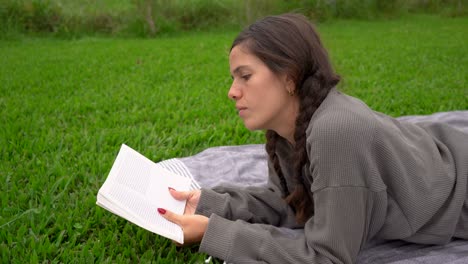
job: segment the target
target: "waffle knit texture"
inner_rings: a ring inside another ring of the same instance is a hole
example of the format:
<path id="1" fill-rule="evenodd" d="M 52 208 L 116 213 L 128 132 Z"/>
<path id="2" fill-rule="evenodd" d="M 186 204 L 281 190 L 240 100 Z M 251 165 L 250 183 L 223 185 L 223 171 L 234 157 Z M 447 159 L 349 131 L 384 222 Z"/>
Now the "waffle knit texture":
<path id="1" fill-rule="evenodd" d="M 468 134 L 441 123 L 406 123 L 374 111 L 359 100 L 333 89 L 312 117 L 307 130 L 307 151 L 309 160 L 303 171 L 314 205 L 314 215 L 304 224 L 298 224 L 290 207 L 285 202 L 278 177 L 270 164 L 268 187 L 218 187 L 211 189 L 202 189 L 200 200 L 196 213 L 210 217 L 209 224 L 200 246 L 200 251 L 232 263 L 354 263 L 359 252 L 370 239 L 396 239 L 425 244 L 444 244 L 454 237 L 468 239 L 468 197 L 467 193 L 468 163 Z M 293 191 L 291 145 L 285 140 L 279 140 L 276 151 L 289 189 Z M 300 233 L 285 232 L 284 228 L 305 230 Z"/>

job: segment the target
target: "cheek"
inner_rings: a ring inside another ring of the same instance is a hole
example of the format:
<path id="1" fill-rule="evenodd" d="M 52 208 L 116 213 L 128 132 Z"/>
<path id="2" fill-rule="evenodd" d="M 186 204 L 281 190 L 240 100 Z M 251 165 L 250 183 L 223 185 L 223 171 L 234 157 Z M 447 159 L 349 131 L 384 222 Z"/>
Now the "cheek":
<path id="1" fill-rule="evenodd" d="M 260 97 L 260 100 L 265 99 L 272 97 L 274 93 L 276 93 L 279 88 L 278 87 L 278 82 L 275 82 L 273 78 L 259 78 L 252 82 L 252 91 L 256 96 Z"/>
<path id="2" fill-rule="evenodd" d="M 259 96 L 261 97 L 263 101 L 268 101 L 268 103 L 272 104 L 276 104 L 283 100 L 284 100 L 284 96 L 288 94 L 286 92 L 285 94 L 285 89 L 281 84 L 280 82 L 273 78 L 271 78 L 267 80 L 269 81 L 264 82 L 264 85 L 259 93 L 261 93 Z"/>

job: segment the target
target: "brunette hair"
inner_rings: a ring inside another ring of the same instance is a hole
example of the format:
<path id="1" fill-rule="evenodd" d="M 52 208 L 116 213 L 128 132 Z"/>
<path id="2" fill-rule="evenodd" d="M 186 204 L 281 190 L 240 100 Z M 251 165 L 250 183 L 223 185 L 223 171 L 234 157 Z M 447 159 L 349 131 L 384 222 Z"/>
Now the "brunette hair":
<path id="1" fill-rule="evenodd" d="M 311 186 L 306 186 L 302 173 L 302 169 L 308 162 L 306 147 L 306 130 L 313 114 L 320 105 L 332 88 L 338 84 L 340 77 L 334 73 L 326 51 L 322 45 L 318 34 L 313 25 L 303 15 L 295 14 L 285 14 L 281 15 L 265 17 L 251 25 L 242 31 L 233 42 L 231 49 L 238 45 L 242 46 L 265 63 L 269 69 L 278 74 L 286 74 L 295 82 L 295 93 L 299 99 L 299 112 L 295 124 L 294 137 L 295 143 L 293 156 L 294 164 L 294 173 L 293 178 L 295 185 L 292 193 L 289 192 L 276 152 L 276 144 L 280 136 L 270 129 L 266 133 L 266 150 L 280 180 L 284 193 L 284 197 L 288 203 L 295 211 L 297 220 L 303 224 L 314 212 L 312 199 L 307 190 Z"/>

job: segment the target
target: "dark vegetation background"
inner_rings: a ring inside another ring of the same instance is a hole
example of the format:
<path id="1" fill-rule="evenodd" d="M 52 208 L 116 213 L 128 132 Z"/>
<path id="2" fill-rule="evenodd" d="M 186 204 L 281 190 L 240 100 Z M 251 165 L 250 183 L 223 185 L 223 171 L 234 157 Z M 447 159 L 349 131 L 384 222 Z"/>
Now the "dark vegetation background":
<path id="1" fill-rule="evenodd" d="M 63 37 L 73 37 L 92 34 L 101 34 L 115 36 L 150 37 L 166 33 L 193 30 L 202 30 L 220 28 L 239 28 L 265 15 L 282 13 L 292 11 L 301 12 L 316 21 L 322 21 L 337 18 L 369 19 L 373 20 L 398 17 L 410 13 L 434 13 L 450 17 L 467 15 L 467 0 L 220 0 L 216 1 L 210 0 L 0 0 L 0 35 L 4 38 L 11 38 L 25 33 L 30 34 L 44 34 Z"/>

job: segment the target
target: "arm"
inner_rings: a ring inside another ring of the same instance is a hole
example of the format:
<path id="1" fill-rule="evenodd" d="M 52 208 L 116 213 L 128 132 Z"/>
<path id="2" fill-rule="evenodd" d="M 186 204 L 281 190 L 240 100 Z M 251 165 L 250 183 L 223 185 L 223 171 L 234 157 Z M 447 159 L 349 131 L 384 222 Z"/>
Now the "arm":
<path id="1" fill-rule="evenodd" d="M 200 247 L 200 251 L 233 263 L 353 263 L 356 259 L 358 253 L 365 240 L 367 229 L 367 211 L 373 200 L 382 194 L 369 192 L 366 188 L 354 187 L 345 187 L 341 188 L 328 188 L 317 192 L 314 196 L 316 214 L 306 222 L 304 233 L 293 236 L 273 226 L 258 224 L 250 224 L 241 220 L 231 221 L 218 216 L 214 214 L 210 217 L 207 229 L 203 237 Z"/>
<path id="2" fill-rule="evenodd" d="M 288 204 L 283 200 L 279 185 L 279 180 L 269 163 L 269 177 L 268 186 L 264 187 L 248 187 L 244 188 L 226 187 L 217 187 L 212 190 L 208 189 L 202 189 L 200 200 L 195 213 L 204 215 L 209 217 L 212 213 L 227 219 L 239 219 L 247 222 L 268 224 L 278 226 L 298 227 L 298 224 L 296 223 L 294 213 Z"/>

